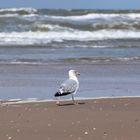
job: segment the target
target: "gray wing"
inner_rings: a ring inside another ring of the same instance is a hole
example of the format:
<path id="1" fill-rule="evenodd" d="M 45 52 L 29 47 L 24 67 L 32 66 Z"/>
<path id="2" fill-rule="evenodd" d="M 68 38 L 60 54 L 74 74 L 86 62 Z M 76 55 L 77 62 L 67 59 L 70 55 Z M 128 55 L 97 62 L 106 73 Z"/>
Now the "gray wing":
<path id="1" fill-rule="evenodd" d="M 76 88 L 77 90 L 78 85 L 76 81 L 71 79 L 69 79 L 67 80 L 61 84 L 60 88 L 61 92 L 66 93 L 71 93 L 75 92 Z"/>

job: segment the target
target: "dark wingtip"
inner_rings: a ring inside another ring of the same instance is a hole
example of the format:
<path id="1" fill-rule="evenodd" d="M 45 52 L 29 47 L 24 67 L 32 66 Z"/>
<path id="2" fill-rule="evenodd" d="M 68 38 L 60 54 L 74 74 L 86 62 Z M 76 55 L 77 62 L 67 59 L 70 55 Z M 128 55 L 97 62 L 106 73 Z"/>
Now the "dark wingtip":
<path id="1" fill-rule="evenodd" d="M 61 96 L 61 93 L 60 92 L 56 92 L 54 96 L 56 97 Z"/>
<path id="2" fill-rule="evenodd" d="M 59 92 L 56 92 L 54 96 L 57 97 L 61 96 L 65 96 L 71 94 L 71 92 L 66 92 L 62 93 L 58 91 Z"/>

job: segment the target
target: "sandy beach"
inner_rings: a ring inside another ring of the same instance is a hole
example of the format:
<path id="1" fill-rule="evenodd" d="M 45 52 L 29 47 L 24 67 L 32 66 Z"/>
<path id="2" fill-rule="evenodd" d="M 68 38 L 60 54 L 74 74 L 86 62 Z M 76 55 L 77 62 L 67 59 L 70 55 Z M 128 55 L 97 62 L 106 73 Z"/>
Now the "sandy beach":
<path id="1" fill-rule="evenodd" d="M 70 140 L 105 140 L 103 139 L 110 140 L 139 140 L 140 134 L 139 132 L 140 128 L 140 118 L 139 120 L 140 112 L 140 98 L 119 98 L 115 99 L 104 99 L 80 100 L 76 101 L 79 103 L 76 105 L 72 105 L 69 101 L 61 102 L 62 105 L 60 106 L 55 105 L 55 102 L 45 102 L 23 103 L 18 104 L 16 103 L 8 104 L 10 103 L 1 102 L 0 107 L 0 139 L 3 140 L 35 140 L 63 140 L 61 139 Z"/>

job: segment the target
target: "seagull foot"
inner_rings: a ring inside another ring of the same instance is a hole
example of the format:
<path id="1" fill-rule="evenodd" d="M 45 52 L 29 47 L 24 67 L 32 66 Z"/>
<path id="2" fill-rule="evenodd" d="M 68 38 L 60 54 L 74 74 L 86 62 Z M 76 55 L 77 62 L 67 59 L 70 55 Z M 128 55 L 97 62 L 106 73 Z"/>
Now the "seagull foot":
<path id="1" fill-rule="evenodd" d="M 78 102 L 74 101 L 73 104 L 74 105 L 78 105 Z"/>
<path id="2" fill-rule="evenodd" d="M 60 105 L 60 101 L 56 101 L 56 105 Z"/>

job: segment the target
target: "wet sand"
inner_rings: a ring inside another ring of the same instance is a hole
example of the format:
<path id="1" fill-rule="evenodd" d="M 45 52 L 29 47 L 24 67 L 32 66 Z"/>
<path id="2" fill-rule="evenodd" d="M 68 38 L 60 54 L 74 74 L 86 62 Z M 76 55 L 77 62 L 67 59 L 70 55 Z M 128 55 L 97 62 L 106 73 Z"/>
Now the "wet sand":
<path id="1" fill-rule="evenodd" d="M 49 63 L 39 65 L 17 64 L 0 64 L 0 100 L 18 99 L 25 100 L 30 98 L 45 99 L 53 99 L 55 94 L 59 87 L 62 82 L 68 78 L 68 70 L 73 69 L 78 70 L 81 74 L 79 78 L 80 83 L 80 87 L 77 95 L 75 96 L 79 98 L 107 97 L 130 96 L 139 96 L 140 86 L 140 63 L 135 63 L 129 62 L 121 63 L 117 62 L 116 64 L 106 63 L 95 64 L 90 62 L 47 62 Z M 71 96 L 65 98 L 71 98 Z"/>
<path id="2" fill-rule="evenodd" d="M 40 102 L 17 104 L 6 104 L 3 102 L 1 102 L 0 107 L 0 139 L 3 140 L 47 140 L 105 140 L 103 139 L 110 140 L 139 140 L 140 136 L 140 102 L 140 98 L 119 98 L 117 99 L 102 99 L 82 100 L 77 102 L 80 103 L 76 105 L 72 105 L 70 101 L 61 102 L 62 105 L 60 106 L 55 105 L 55 102 Z"/>

